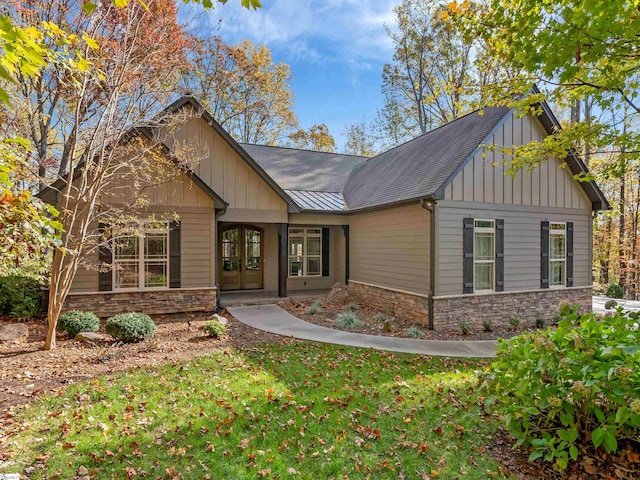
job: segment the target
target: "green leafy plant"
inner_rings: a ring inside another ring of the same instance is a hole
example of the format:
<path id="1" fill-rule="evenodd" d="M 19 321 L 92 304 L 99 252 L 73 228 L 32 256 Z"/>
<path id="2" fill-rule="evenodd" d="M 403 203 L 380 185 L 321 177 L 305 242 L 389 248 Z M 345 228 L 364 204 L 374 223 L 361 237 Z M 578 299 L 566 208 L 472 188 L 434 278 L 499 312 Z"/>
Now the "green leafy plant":
<path id="1" fill-rule="evenodd" d="M 383 324 L 387 321 L 388 317 L 384 314 L 380 312 L 378 313 L 376 313 L 373 317 L 374 322 L 377 324 Z"/>
<path id="2" fill-rule="evenodd" d="M 485 332 L 493 332 L 493 326 L 491 320 L 483 320 L 483 327 Z"/>
<path id="3" fill-rule="evenodd" d="M 565 305 L 560 312 L 561 318 L 556 329 L 523 334 L 508 341 L 502 340 L 497 351 L 497 359 L 484 384 L 490 393 L 489 401 L 502 416 L 510 433 L 517 439 L 516 444 L 531 448 L 530 460 L 542 458 L 561 470 L 566 469 L 570 460 L 576 460 L 590 441 L 595 448 L 603 447 L 607 452 L 616 452 L 621 440 L 638 438 L 640 432 L 640 314 L 617 308 L 610 317 L 602 320 L 593 314 L 578 315 L 578 306 Z"/>
<path id="4" fill-rule="evenodd" d="M 210 337 L 215 338 L 220 338 L 227 332 L 228 328 L 220 323 L 219 321 L 213 319 L 208 321 L 201 327 L 204 332 Z"/>
<path id="5" fill-rule="evenodd" d="M 147 315 L 143 313 L 123 313 L 110 318 L 107 322 L 105 329 L 107 333 L 117 340 L 125 342 L 138 342 L 151 337 L 156 332 L 156 326 L 152 319 Z"/>
<path id="6" fill-rule="evenodd" d="M 360 326 L 361 322 L 359 318 L 355 313 L 351 312 L 344 312 L 337 315 L 334 321 L 335 326 L 342 329 L 350 330 Z"/>
<path id="7" fill-rule="evenodd" d="M 461 323 L 459 326 L 463 335 L 470 335 L 472 331 L 471 326 L 467 323 Z"/>
<path id="8" fill-rule="evenodd" d="M 323 306 L 321 301 L 315 301 L 314 303 L 309 306 L 306 310 L 306 313 L 309 314 L 314 315 L 319 313 L 323 311 L 322 310 Z"/>
<path id="9" fill-rule="evenodd" d="M 620 284 L 614 283 L 609 285 L 609 286 L 606 290 L 605 295 L 608 297 L 614 298 L 621 299 L 624 297 L 624 291 Z"/>
<path id="10" fill-rule="evenodd" d="M 42 290 L 39 282 L 30 276 L 12 275 L 0 277 L 0 313 L 18 318 L 32 318 L 40 313 L 43 300 Z"/>
<path id="11" fill-rule="evenodd" d="M 521 320 L 519 318 L 515 317 L 511 317 L 509 320 L 509 324 L 515 328 L 513 329 L 515 329 L 519 328 L 521 324 Z"/>
<path id="12" fill-rule="evenodd" d="M 545 322 L 544 318 L 540 317 L 536 317 L 535 324 L 536 328 L 541 329 L 543 329 L 545 324 Z"/>
<path id="13" fill-rule="evenodd" d="M 347 302 L 346 308 L 345 306 L 347 312 L 351 312 L 359 310 L 359 307 L 358 303 L 354 302 L 349 302 L 348 304 Z"/>
<path id="14" fill-rule="evenodd" d="M 396 332 L 399 328 L 397 321 L 393 318 L 387 318 L 383 324 L 383 330 L 388 333 L 392 333 Z"/>
<path id="15" fill-rule="evenodd" d="M 76 335 L 81 332 L 95 332 L 99 330 L 100 324 L 100 320 L 93 312 L 85 311 L 70 311 L 61 315 L 59 319 L 59 327 L 61 331 L 66 331 L 71 339 L 75 338 Z"/>
<path id="16" fill-rule="evenodd" d="M 420 338 L 422 334 L 422 332 L 416 327 L 411 326 L 413 327 L 409 327 L 404 333 L 404 336 L 408 338 Z"/>

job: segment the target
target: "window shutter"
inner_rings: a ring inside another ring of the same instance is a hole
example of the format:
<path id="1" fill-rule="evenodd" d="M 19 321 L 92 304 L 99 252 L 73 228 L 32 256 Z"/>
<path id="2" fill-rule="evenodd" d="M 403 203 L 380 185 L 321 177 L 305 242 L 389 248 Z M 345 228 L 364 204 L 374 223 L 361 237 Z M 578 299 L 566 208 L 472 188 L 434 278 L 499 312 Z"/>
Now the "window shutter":
<path id="1" fill-rule="evenodd" d="M 473 293 L 473 266 L 474 258 L 473 254 L 474 242 L 474 218 L 465 218 L 463 221 L 464 228 L 463 229 L 463 293 L 467 294 L 469 293 Z"/>
<path id="2" fill-rule="evenodd" d="M 181 288 L 181 232 L 180 223 L 176 221 L 172 221 L 169 224 L 170 229 L 169 234 L 169 288 Z"/>
<path id="3" fill-rule="evenodd" d="M 567 287 L 573 287 L 573 242 L 574 233 L 573 222 L 567 222 L 566 225 L 566 284 Z"/>
<path id="4" fill-rule="evenodd" d="M 496 225 L 496 235 L 495 242 L 496 240 L 495 255 L 496 255 L 495 262 L 495 278 L 496 282 L 495 291 L 504 291 L 504 219 L 496 219 L 495 223 Z"/>
<path id="5" fill-rule="evenodd" d="M 330 233 L 330 229 L 327 227 L 322 228 L 322 276 L 324 277 L 329 276 L 329 267 L 330 259 L 329 255 Z"/>
<path id="6" fill-rule="evenodd" d="M 548 221 L 542 221 L 541 224 L 541 288 L 549 288 L 549 237 L 550 227 Z"/>
<path id="7" fill-rule="evenodd" d="M 113 287 L 112 283 L 113 277 L 112 267 L 113 261 L 113 255 L 110 244 L 110 241 L 105 234 L 106 230 L 106 225 L 100 222 L 98 229 L 100 233 L 100 242 L 98 250 L 99 262 L 99 291 L 112 291 Z"/>

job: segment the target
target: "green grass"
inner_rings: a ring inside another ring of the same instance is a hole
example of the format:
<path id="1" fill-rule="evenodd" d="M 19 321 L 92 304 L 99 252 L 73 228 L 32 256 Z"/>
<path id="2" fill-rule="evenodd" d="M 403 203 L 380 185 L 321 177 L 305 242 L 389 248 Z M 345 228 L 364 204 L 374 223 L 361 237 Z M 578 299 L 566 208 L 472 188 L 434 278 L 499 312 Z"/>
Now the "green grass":
<path id="1" fill-rule="evenodd" d="M 476 371 L 486 368 L 486 363 L 397 354 L 310 343 L 264 345 L 243 353 L 232 351 L 174 366 L 143 370 L 73 386 L 60 396 L 46 396 L 16 415 L 15 423 L 0 431 L 1 472 L 30 472 L 31 478 L 66 479 L 82 473 L 94 479 L 119 478 L 136 478 L 208 478 L 219 479 L 270 478 L 339 479 L 453 478 L 483 479 L 499 465 L 484 453 L 495 428 L 482 407 Z"/>

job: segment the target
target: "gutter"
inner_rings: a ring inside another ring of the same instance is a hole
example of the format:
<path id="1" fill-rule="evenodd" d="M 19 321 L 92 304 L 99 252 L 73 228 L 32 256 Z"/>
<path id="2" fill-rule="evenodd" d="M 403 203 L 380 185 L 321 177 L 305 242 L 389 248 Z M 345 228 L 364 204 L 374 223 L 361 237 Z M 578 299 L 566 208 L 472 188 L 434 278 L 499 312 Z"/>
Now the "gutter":
<path id="1" fill-rule="evenodd" d="M 436 274 L 435 276 L 436 258 L 436 253 L 435 249 L 436 243 L 436 233 L 435 210 L 437 204 L 436 200 L 429 198 L 421 198 L 420 203 L 421 207 L 429 211 L 430 215 L 430 288 L 428 294 L 428 308 L 429 316 L 428 327 L 430 330 L 434 330 L 434 297 Z"/>

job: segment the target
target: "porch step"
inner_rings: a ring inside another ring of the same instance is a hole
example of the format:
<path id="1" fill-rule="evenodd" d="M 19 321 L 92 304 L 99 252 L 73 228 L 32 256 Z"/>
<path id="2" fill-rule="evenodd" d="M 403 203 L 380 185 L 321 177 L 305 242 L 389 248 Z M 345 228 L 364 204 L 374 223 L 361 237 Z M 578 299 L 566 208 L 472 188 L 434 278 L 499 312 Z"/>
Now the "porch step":
<path id="1" fill-rule="evenodd" d="M 253 291 L 221 293 L 219 303 L 221 307 L 230 307 L 255 305 L 276 304 L 280 302 L 286 302 L 295 299 L 312 299 L 325 298 L 328 294 L 330 290 L 308 290 L 304 291 L 291 292 L 287 297 L 278 297 L 276 292 Z"/>

